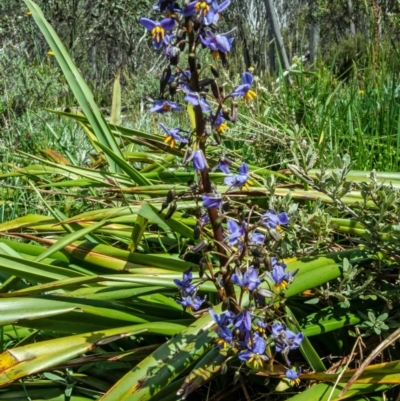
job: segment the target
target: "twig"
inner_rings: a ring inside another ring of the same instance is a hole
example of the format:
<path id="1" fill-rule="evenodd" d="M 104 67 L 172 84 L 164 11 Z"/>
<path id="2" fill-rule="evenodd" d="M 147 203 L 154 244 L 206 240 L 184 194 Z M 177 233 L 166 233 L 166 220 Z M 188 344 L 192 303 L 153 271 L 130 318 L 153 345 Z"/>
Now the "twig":
<path id="1" fill-rule="evenodd" d="M 341 391 L 338 398 L 341 398 L 349 389 L 360 376 L 368 365 L 372 362 L 372 360 L 386 348 L 394 342 L 400 338 L 400 327 L 390 335 L 390 336 L 377 346 L 365 360 L 356 372 Z"/>
<path id="2" fill-rule="evenodd" d="M 251 398 L 248 392 L 244 381 L 242 375 L 240 375 L 239 380 L 246 399 L 246 401 L 251 401 Z"/>

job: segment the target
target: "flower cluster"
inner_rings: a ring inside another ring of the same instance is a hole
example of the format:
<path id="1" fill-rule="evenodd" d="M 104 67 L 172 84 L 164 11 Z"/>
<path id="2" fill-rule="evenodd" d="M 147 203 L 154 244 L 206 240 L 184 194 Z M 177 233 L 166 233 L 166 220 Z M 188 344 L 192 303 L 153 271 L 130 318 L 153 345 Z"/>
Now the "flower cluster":
<path id="1" fill-rule="evenodd" d="M 298 349 L 304 338 L 304 333 L 295 333 L 287 329 L 285 325 L 278 321 L 267 323 L 261 320 L 259 315 L 252 314 L 248 309 L 244 309 L 242 312 L 236 315 L 230 311 L 217 315 L 214 311 L 210 310 L 209 312 L 216 325 L 215 331 L 218 336 L 216 343 L 218 348 L 225 348 L 229 347 L 237 352 L 239 360 L 249 363 L 252 367 L 257 369 L 262 367 L 264 362 L 274 358 L 275 353 L 281 354 L 286 364 L 290 367 L 291 363 L 288 358 L 289 352 Z M 288 379 L 297 380 L 296 372 L 290 368 Z M 274 347 L 275 352 L 271 351 Z"/>
<path id="2" fill-rule="evenodd" d="M 200 297 L 196 295 L 196 287 L 192 283 L 193 276 L 190 270 L 183 274 L 182 280 L 174 279 L 174 282 L 177 286 L 179 290 L 179 297 L 176 302 L 183 306 L 184 309 L 189 309 L 195 311 L 200 308 L 204 301 Z"/>
<path id="3" fill-rule="evenodd" d="M 278 310 L 285 300 L 285 291 L 294 278 L 295 273 L 290 271 L 279 254 L 283 228 L 289 224 L 289 217 L 284 211 L 279 213 L 272 209 L 260 210 L 258 206 L 243 202 L 243 198 L 254 193 L 254 186 L 260 185 L 252 167 L 242 161 L 237 164 L 227 156 L 222 136 L 237 119 L 239 102 L 245 103 L 255 99 L 256 95 L 253 86 L 254 77 L 248 70 L 241 75 L 241 84 L 227 90 L 229 86 L 220 84 L 219 69 L 228 66 L 229 55 L 234 44 L 234 29 L 218 30 L 222 13 L 230 6 L 231 0 L 200 0 L 192 1 L 158 0 L 153 9 L 161 15 L 157 20 L 141 17 L 140 22 L 151 34 L 151 42 L 155 50 L 165 57 L 165 66 L 160 78 L 160 92 L 153 99 L 150 111 L 161 115 L 187 110 L 191 126 L 171 127 L 159 122 L 164 137 L 165 151 L 177 153 L 170 148 L 184 149 L 183 166 L 192 166 L 194 179 L 188 183 L 188 190 L 177 196 L 170 190 L 161 210 L 169 207 L 165 217 L 170 219 L 177 209 L 176 197 L 185 197 L 194 200 L 196 223 L 193 233 L 194 245 L 190 245 L 186 253 L 191 255 L 191 262 L 197 258 L 200 281 L 194 285 L 192 270 L 185 271 L 181 279 L 173 280 L 178 289 L 176 300 L 185 310 L 196 311 L 196 316 L 212 306 L 196 294 L 202 282 L 209 281 L 215 285 L 217 294 L 228 310 L 218 315 L 210 308 L 209 312 L 214 322 L 218 348 L 234 351 L 236 361 L 243 362 L 259 370 L 267 361 L 271 365 L 278 356 L 287 366 L 286 378 L 296 383 L 301 372 L 292 367 L 287 354 L 299 347 L 304 337 L 302 333 L 295 333 L 287 329 L 283 323 L 284 309 Z M 201 50 L 211 53 L 210 64 L 202 65 L 198 62 L 198 54 Z M 224 186 L 224 192 L 218 192 L 216 183 L 210 180 L 216 176 Z M 210 147 L 213 151 L 212 159 L 207 152 Z M 222 179 L 220 173 L 212 175 L 215 171 L 223 171 Z"/>

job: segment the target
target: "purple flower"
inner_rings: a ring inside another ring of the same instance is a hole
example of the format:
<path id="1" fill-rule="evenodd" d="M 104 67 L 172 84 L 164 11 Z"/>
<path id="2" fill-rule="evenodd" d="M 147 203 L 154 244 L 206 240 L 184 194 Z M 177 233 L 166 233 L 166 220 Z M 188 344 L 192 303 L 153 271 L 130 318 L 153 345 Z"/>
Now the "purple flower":
<path id="1" fill-rule="evenodd" d="M 272 323 L 271 329 L 272 333 L 270 337 L 274 339 L 276 352 L 280 352 L 286 355 L 288 354 L 290 350 L 294 350 L 298 348 L 304 339 L 304 333 L 300 332 L 296 334 L 289 330 L 287 330 L 285 325 L 279 322 Z"/>
<path id="2" fill-rule="evenodd" d="M 219 7 L 215 0 L 201 0 L 199 1 L 194 1 L 190 2 L 187 6 L 182 9 L 182 14 L 187 17 L 197 14 L 198 18 L 197 19 L 199 23 L 203 23 L 205 25 L 210 25 L 214 22 L 215 16 L 215 9 Z"/>
<path id="3" fill-rule="evenodd" d="M 193 161 L 194 170 L 197 171 L 201 171 L 208 167 L 207 161 L 206 160 L 204 154 L 201 149 L 199 149 L 192 153 L 193 154 L 189 157 L 188 161 Z"/>
<path id="4" fill-rule="evenodd" d="M 220 13 L 223 11 L 230 5 L 231 1 L 232 0 L 224 0 L 220 5 L 214 6 L 214 12 L 215 14 L 213 23 L 215 24 L 219 21 L 220 17 Z"/>
<path id="5" fill-rule="evenodd" d="M 249 267 L 247 271 L 242 274 L 240 268 L 236 268 L 234 273 L 231 277 L 231 281 L 242 288 L 242 290 L 251 292 L 255 290 L 261 283 L 261 281 L 258 277 L 258 271 L 252 267 Z"/>
<path id="6" fill-rule="evenodd" d="M 265 340 L 256 333 L 255 333 L 253 337 L 253 342 L 246 343 L 247 351 L 241 351 L 238 356 L 240 360 L 245 361 L 255 365 L 256 369 L 259 367 L 262 367 L 264 361 L 268 361 L 268 357 L 265 354 L 266 344 Z"/>
<path id="7" fill-rule="evenodd" d="M 191 271 L 187 271 L 183 273 L 183 277 L 182 280 L 176 279 L 173 280 L 180 290 L 187 295 L 192 295 L 195 291 L 195 287 L 191 284 L 192 278 L 192 273 Z"/>
<path id="8" fill-rule="evenodd" d="M 188 139 L 178 134 L 183 130 L 179 128 L 168 129 L 163 123 L 159 123 L 160 127 L 166 132 L 167 136 L 163 143 L 165 143 L 169 144 L 171 148 L 175 147 L 177 141 L 183 144 L 184 144 L 188 143 Z"/>
<path id="9" fill-rule="evenodd" d="M 139 22 L 147 29 L 151 31 L 153 47 L 158 51 L 162 46 L 163 42 L 166 32 L 171 31 L 175 27 L 177 23 L 174 19 L 170 18 L 166 18 L 160 21 L 153 21 L 150 19 L 142 17 Z"/>
<path id="10" fill-rule="evenodd" d="M 260 233 L 253 233 L 250 239 L 250 243 L 253 244 L 258 245 L 262 245 L 264 243 L 265 239 L 265 235 Z"/>
<path id="11" fill-rule="evenodd" d="M 256 98 L 256 93 L 252 90 L 251 89 L 253 78 L 252 74 L 249 72 L 245 72 L 242 76 L 242 85 L 238 86 L 234 90 L 230 95 L 230 96 L 235 97 L 243 97 L 245 101 L 248 100 L 253 100 L 255 96 Z"/>
<path id="12" fill-rule="evenodd" d="M 211 309 L 209 309 L 209 313 L 214 321 L 218 326 L 219 327 L 224 327 L 230 324 L 233 320 L 235 316 L 234 312 L 228 311 L 223 312 L 219 315 L 218 315 Z"/>
<path id="13" fill-rule="evenodd" d="M 233 220 L 228 220 L 227 224 L 227 228 L 229 233 L 228 239 L 228 243 L 231 247 L 232 246 L 239 242 L 239 246 L 242 246 L 243 244 L 246 232 L 246 223 L 242 222 L 240 225 Z"/>
<path id="14" fill-rule="evenodd" d="M 218 208 L 220 207 L 222 203 L 222 199 L 220 195 L 218 194 L 204 194 L 203 196 L 202 194 L 203 206 L 203 207 L 207 208 L 207 209 Z"/>
<path id="15" fill-rule="evenodd" d="M 156 100 L 153 105 L 150 109 L 151 112 L 155 112 L 158 113 L 163 114 L 171 110 L 174 111 L 182 111 L 182 108 L 174 102 L 161 99 L 162 100 Z"/>
<path id="16" fill-rule="evenodd" d="M 181 86 L 183 91 L 186 95 L 184 98 L 184 100 L 190 103 L 194 106 L 199 106 L 204 113 L 209 113 L 211 109 L 210 105 L 207 102 L 204 96 L 201 95 L 197 92 L 192 91 L 188 86 L 189 85 L 183 85 Z"/>
<path id="17" fill-rule="evenodd" d="M 194 311 L 198 310 L 201 306 L 203 302 L 203 300 L 198 296 L 193 296 L 195 297 L 190 296 L 186 296 L 188 297 L 185 297 L 181 300 L 177 300 L 177 304 L 178 303 L 184 307 L 184 309 L 188 308 Z"/>
<path id="18" fill-rule="evenodd" d="M 170 35 L 166 35 L 163 40 L 165 45 L 165 54 L 168 59 L 174 58 L 178 57 L 180 53 L 180 49 L 172 44 L 172 42 L 176 37 L 176 36 L 172 34 Z"/>
<path id="19" fill-rule="evenodd" d="M 297 372 L 293 369 L 288 369 L 286 372 L 285 376 L 291 381 L 291 384 L 297 384 L 297 386 L 300 382 L 300 381 L 299 377 L 301 373 L 301 369 L 300 368 Z"/>
<path id="20" fill-rule="evenodd" d="M 286 273 L 285 270 L 287 266 L 286 264 L 280 261 L 279 261 L 274 257 L 271 258 L 272 272 L 270 273 L 266 273 L 266 274 L 274 283 L 274 288 L 280 291 L 286 289 L 289 283 L 292 279 L 293 277 L 291 273 Z"/>
<path id="21" fill-rule="evenodd" d="M 219 52 L 223 53 L 227 53 L 231 50 L 231 46 L 233 42 L 234 38 L 228 39 L 227 36 L 228 34 L 232 32 L 232 31 L 225 33 L 215 35 L 212 31 L 208 30 L 205 32 L 205 36 L 200 35 L 200 40 L 204 46 L 209 47 L 215 58 L 219 58 Z"/>
<path id="22" fill-rule="evenodd" d="M 223 134 L 228 128 L 227 124 L 226 124 L 221 112 L 220 112 L 215 120 L 213 124 L 213 126 L 216 130 L 218 133 Z M 216 116 L 211 115 L 211 120 L 213 121 L 215 117 Z"/>
<path id="23" fill-rule="evenodd" d="M 243 310 L 243 311 L 238 314 L 235 318 L 235 322 L 234 327 L 239 329 L 242 333 L 247 333 L 251 331 L 252 321 L 252 316 L 250 312 L 246 309 Z"/>
<path id="24" fill-rule="evenodd" d="M 229 166 L 231 166 L 232 162 L 227 158 L 225 156 L 221 156 L 221 157 L 218 162 L 212 169 L 211 171 L 215 171 L 219 168 L 220 170 L 226 174 L 230 174 Z"/>
<path id="25" fill-rule="evenodd" d="M 257 330 L 260 334 L 264 334 L 266 330 L 267 326 L 267 323 L 265 323 L 260 320 L 259 320 L 256 322 Z"/>
<path id="26" fill-rule="evenodd" d="M 270 228 L 280 230 L 280 229 L 282 225 L 286 225 L 289 223 L 289 219 L 288 215 L 284 212 L 282 212 L 278 215 L 276 211 L 271 209 L 264 214 L 262 215 L 261 220 L 264 224 Z"/>
<path id="27" fill-rule="evenodd" d="M 224 182 L 225 184 L 230 186 L 234 188 L 238 188 L 242 189 L 244 185 L 248 190 L 249 188 L 248 184 L 252 183 L 250 179 L 249 178 L 249 169 L 247 164 L 243 163 L 239 168 L 239 174 L 226 177 L 225 176 Z"/>

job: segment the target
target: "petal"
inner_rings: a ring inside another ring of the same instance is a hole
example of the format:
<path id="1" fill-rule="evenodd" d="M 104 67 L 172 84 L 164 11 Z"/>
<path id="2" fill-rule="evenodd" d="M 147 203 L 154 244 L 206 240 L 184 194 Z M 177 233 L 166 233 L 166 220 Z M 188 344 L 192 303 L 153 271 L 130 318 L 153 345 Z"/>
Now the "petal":
<path id="1" fill-rule="evenodd" d="M 216 11 L 221 12 L 223 11 L 230 5 L 231 1 L 231 0 L 227 0 L 223 1 L 218 7 L 218 10 Z"/>
<path id="2" fill-rule="evenodd" d="M 185 96 L 184 100 L 190 103 L 194 106 L 198 106 L 200 103 L 200 102 L 199 98 L 197 94 L 189 93 Z"/>
<path id="3" fill-rule="evenodd" d="M 251 356 L 254 354 L 250 351 L 241 351 L 238 356 L 240 360 L 245 361 L 246 361 L 251 358 Z"/>
<path id="4" fill-rule="evenodd" d="M 253 78 L 252 74 L 249 72 L 244 72 L 242 78 L 242 82 L 244 85 L 248 85 L 250 87 L 252 86 Z"/>
<path id="5" fill-rule="evenodd" d="M 236 181 L 236 176 L 229 176 L 224 178 L 224 183 L 227 185 L 231 186 L 235 185 Z"/>
<path id="6" fill-rule="evenodd" d="M 162 41 L 157 41 L 156 38 L 152 40 L 152 43 L 155 50 L 160 50 L 163 44 Z"/>
<path id="7" fill-rule="evenodd" d="M 287 225 L 289 223 L 289 219 L 288 215 L 284 212 L 281 212 L 278 217 L 279 219 L 280 224 L 283 225 Z"/>
<path id="8" fill-rule="evenodd" d="M 235 89 L 231 94 L 231 96 L 243 96 L 250 90 L 250 86 L 246 84 L 242 85 L 241 85 L 236 88 Z"/>
<path id="9" fill-rule="evenodd" d="M 177 23 L 175 19 L 169 18 L 165 18 L 160 22 L 160 26 L 166 31 L 170 31 L 175 27 Z"/>
<path id="10" fill-rule="evenodd" d="M 233 234 L 239 231 L 239 225 L 233 220 L 228 220 L 227 225 L 228 230 L 230 234 Z"/>
<path id="11" fill-rule="evenodd" d="M 194 15 L 195 11 L 195 6 L 197 2 L 198 1 L 194 1 L 190 3 L 189 4 L 188 6 L 183 8 L 182 11 L 182 15 L 184 15 L 186 17 Z"/>
<path id="12" fill-rule="evenodd" d="M 229 52 L 231 48 L 229 40 L 225 36 L 219 35 L 218 34 L 216 38 L 217 46 L 218 50 L 225 53 Z"/>
<path id="13" fill-rule="evenodd" d="M 247 164 L 246 163 L 242 163 L 240 167 L 239 168 L 239 173 L 243 175 L 246 174 L 248 174 L 249 170 L 249 168 Z"/>
<path id="14" fill-rule="evenodd" d="M 151 30 L 155 28 L 158 24 L 155 22 L 147 18 L 143 17 L 139 19 L 139 21 L 146 29 Z"/>
<path id="15" fill-rule="evenodd" d="M 165 131 L 167 135 L 171 135 L 169 130 L 167 128 L 163 123 L 159 122 L 159 126 Z"/>

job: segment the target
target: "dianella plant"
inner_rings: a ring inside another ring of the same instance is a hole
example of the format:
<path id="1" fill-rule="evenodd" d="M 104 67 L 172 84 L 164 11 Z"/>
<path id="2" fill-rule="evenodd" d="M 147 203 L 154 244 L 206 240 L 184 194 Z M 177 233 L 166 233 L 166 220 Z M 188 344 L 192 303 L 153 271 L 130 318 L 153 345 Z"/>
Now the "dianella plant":
<path id="1" fill-rule="evenodd" d="M 195 179 L 190 184 L 191 195 L 196 203 L 197 224 L 195 228 L 195 237 L 198 242 L 189 252 L 199 255 L 198 269 L 185 271 L 181 280 L 174 279 L 179 291 L 176 300 L 186 310 L 190 310 L 197 314 L 207 313 L 207 308 L 215 324 L 216 339 L 215 346 L 253 369 L 268 367 L 273 373 L 275 364 L 285 368 L 287 379 L 297 380 L 300 370 L 293 367 L 288 354 L 299 347 L 304 337 L 303 333 L 290 331 L 285 324 L 285 297 L 282 293 L 295 278 L 295 272 L 289 273 L 282 257 L 280 243 L 283 228 L 290 223 L 286 211 L 264 210 L 243 202 L 251 180 L 251 173 L 246 162 L 236 163 L 226 157 L 221 137 L 230 124 L 237 120 L 238 102 L 251 102 L 257 94 L 252 90 L 253 76 L 249 71 L 243 72 L 241 84 L 228 91 L 219 71 L 229 66 L 229 54 L 234 38 L 234 27 L 227 32 L 221 32 L 220 25 L 224 12 L 230 5 L 230 0 L 219 3 L 214 0 L 183 2 L 160 0 L 154 8 L 159 16 L 154 19 L 143 17 L 140 22 L 151 34 L 155 51 L 162 51 L 168 63 L 160 79 L 160 95 L 152 105 L 150 111 L 161 114 L 178 112 L 186 109 L 188 116 L 188 127 L 168 127 L 160 122 L 160 126 L 166 135 L 165 144 L 185 150 L 182 165 L 191 165 L 195 173 Z M 216 314 L 210 301 L 197 295 L 203 283 L 211 281 L 215 285 L 219 301 L 223 301 L 223 312 Z M 210 148 L 219 158 L 211 170 L 220 170 L 226 174 L 224 181 L 226 188 L 222 193 L 210 179 L 210 167 L 207 161 Z M 166 216 L 174 214 L 179 196 L 171 189 L 163 206 L 169 208 Z"/>

